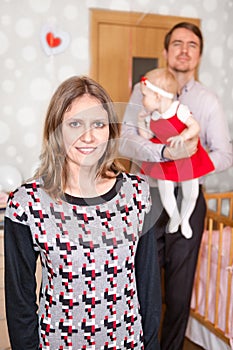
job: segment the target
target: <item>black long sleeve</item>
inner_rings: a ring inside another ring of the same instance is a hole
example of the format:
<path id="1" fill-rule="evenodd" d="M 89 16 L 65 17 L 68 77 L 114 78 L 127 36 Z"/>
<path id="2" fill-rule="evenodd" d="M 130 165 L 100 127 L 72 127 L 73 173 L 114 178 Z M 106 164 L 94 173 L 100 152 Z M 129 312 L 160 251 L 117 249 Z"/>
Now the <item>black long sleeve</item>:
<path id="1" fill-rule="evenodd" d="M 136 267 L 136 276 L 138 295 L 141 311 L 145 350 L 159 350 L 160 348 L 158 337 L 158 333 L 160 324 L 161 310 L 162 306 L 161 297 L 161 287 L 157 248 L 157 243 L 154 230 L 150 225 L 150 214 L 145 217 L 144 232 L 139 241 L 136 254 L 135 269 Z"/>
<path id="2" fill-rule="evenodd" d="M 4 227 L 5 274 L 5 289 L 6 311 L 7 321 L 9 334 L 12 350 L 37 350 L 39 347 L 38 324 L 36 296 L 36 280 L 35 276 L 36 266 L 36 262 L 38 255 L 34 250 L 30 230 L 28 226 L 21 224 L 12 222 L 9 218 L 6 217 Z"/>

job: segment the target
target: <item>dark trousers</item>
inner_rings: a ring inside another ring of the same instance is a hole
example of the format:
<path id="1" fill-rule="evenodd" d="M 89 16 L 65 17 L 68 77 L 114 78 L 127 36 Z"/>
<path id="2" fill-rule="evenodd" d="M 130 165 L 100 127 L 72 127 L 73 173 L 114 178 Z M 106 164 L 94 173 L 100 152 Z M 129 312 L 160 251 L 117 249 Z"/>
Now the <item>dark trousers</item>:
<path id="1" fill-rule="evenodd" d="M 193 284 L 198 255 L 204 227 L 204 220 L 206 212 L 206 203 L 200 186 L 199 196 L 193 213 L 190 219 L 190 223 L 193 231 L 193 235 L 191 239 L 187 239 L 179 232 L 171 234 L 166 233 L 165 229 L 168 221 L 168 217 L 165 211 L 163 210 L 158 191 L 156 188 L 151 189 L 152 200 L 153 202 L 151 214 L 154 219 L 154 228 L 157 239 L 158 254 L 160 267 L 164 269 L 164 292 L 165 312 L 161 332 L 161 350 L 182 350 L 189 315 Z M 181 188 L 176 188 L 177 201 L 180 203 L 182 197 Z"/>

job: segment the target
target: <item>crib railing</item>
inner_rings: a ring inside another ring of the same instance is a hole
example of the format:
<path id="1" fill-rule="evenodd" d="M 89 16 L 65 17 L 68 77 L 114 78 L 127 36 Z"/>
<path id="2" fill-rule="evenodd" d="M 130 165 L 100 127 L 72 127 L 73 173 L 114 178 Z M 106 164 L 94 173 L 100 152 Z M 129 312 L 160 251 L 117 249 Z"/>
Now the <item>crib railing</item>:
<path id="1" fill-rule="evenodd" d="M 205 223 L 205 230 L 199 254 L 193 293 L 194 297 L 194 302 L 191 307 L 191 315 L 228 344 L 230 336 L 232 337 L 233 327 L 233 304 L 232 300 L 233 292 L 233 192 L 225 193 L 205 193 L 208 208 Z M 203 280 L 205 281 L 204 298 L 200 294 L 201 282 L 199 280 L 202 272 L 202 289 L 203 287 Z M 227 266 L 225 270 L 221 268 L 223 265 L 223 256 L 227 261 Z M 219 323 L 220 312 L 224 317 L 224 325 Z M 217 266 L 213 268 L 213 255 L 217 262 Z M 205 263 L 203 260 L 203 249 L 207 250 L 205 257 Z M 222 292 L 224 289 L 224 308 L 222 304 Z M 222 274 L 224 271 L 224 286 L 221 285 L 223 278 Z M 210 307 L 212 315 L 210 315 Z M 203 270 L 205 275 L 203 276 Z"/>

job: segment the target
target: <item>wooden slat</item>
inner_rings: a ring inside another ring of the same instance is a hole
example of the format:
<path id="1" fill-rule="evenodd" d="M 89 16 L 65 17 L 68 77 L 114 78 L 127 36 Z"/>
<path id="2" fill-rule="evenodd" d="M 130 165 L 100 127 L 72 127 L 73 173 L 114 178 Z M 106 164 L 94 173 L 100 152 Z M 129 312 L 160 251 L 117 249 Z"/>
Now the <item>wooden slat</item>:
<path id="1" fill-rule="evenodd" d="M 218 244 L 219 242 L 218 249 L 217 267 L 216 282 L 216 289 L 215 304 L 215 308 L 214 325 L 217 326 L 218 326 L 219 313 L 219 299 L 221 279 L 221 271 L 222 253 L 222 249 L 223 231 L 223 223 L 220 224 L 219 233 L 219 239 Z"/>
<path id="2" fill-rule="evenodd" d="M 208 248 L 207 259 L 207 271 L 206 282 L 205 301 L 205 308 L 204 315 L 205 319 L 208 319 L 209 307 L 209 294 L 210 278 L 211 260 L 211 255 L 212 237 L 213 225 L 213 221 L 211 218 L 209 221 L 208 244 Z"/>
<path id="3" fill-rule="evenodd" d="M 227 290 L 226 310 L 226 319 L 225 323 L 226 333 L 229 334 L 229 327 L 230 317 L 230 307 L 231 297 L 231 293 L 233 286 L 232 287 L 233 275 L 233 227 L 231 230 L 230 248 L 229 261 L 228 265 L 229 267 L 228 271 Z M 232 268 L 232 270 L 229 269 Z M 233 315 L 231 316 L 232 318 L 233 316 Z"/>
<path id="4" fill-rule="evenodd" d="M 202 251 L 202 246 L 200 246 L 200 249 L 198 259 L 196 271 L 195 278 L 195 282 L 194 286 L 195 292 L 195 310 L 197 313 L 199 306 L 198 300 L 199 298 L 199 292 L 200 276 L 201 259 L 202 254 L 201 249 Z"/>
<path id="5" fill-rule="evenodd" d="M 201 246 L 199 254 L 195 278 L 194 290 L 195 294 L 195 302 L 194 309 L 191 309 L 191 316 L 195 318 L 206 327 L 209 331 L 213 333 L 228 344 L 231 344 L 227 335 L 232 332 L 231 326 L 232 311 L 230 308 L 232 302 L 233 276 L 233 190 L 232 192 L 216 193 L 205 193 L 205 198 L 207 202 L 207 212 L 205 222 L 205 230 L 208 234 L 207 251 L 206 285 L 204 305 L 204 315 L 200 313 L 198 302 L 199 296 L 200 276 L 202 265 L 202 251 L 203 247 Z M 220 310 L 219 304 L 220 300 L 221 266 L 224 253 L 223 250 L 224 227 L 231 227 L 230 240 L 229 245 L 228 270 L 226 290 L 226 310 Z M 218 244 L 217 267 L 215 276 L 211 276 L 211 263 L 213 243 L 213 230 L 219 230 Z M 215 310 L 214 311 L 214 322 L 209 321 L 210 279 L 216 278 Z M 225 330 L 220 329 L 219 324 L 219 312 L 224 312 L 225 318 Z"/>

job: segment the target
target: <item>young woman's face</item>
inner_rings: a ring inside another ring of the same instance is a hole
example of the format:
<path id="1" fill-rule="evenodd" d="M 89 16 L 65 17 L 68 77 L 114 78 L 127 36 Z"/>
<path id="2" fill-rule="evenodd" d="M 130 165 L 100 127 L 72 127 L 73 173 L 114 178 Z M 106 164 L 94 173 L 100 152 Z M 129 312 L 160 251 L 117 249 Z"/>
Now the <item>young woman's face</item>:
<path id="1" fill-rule="evenodd" d="M 86 94 L 73 101 L 71 107 L 64 115 L 62 128 L 63 138 L 67 155 L 68 163 L 79 166 L 92 167 L 96 165 L 103 155 L 106 149 L 109 138 L 109 123 L 107 111 L 103 107 L 101 103 L 95 97 Z"/>

